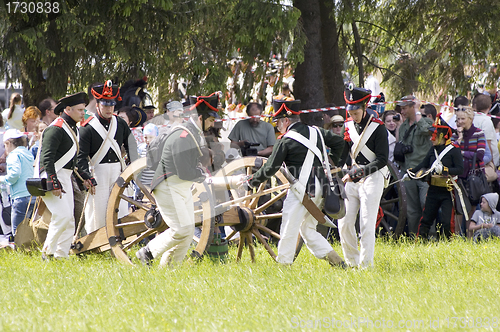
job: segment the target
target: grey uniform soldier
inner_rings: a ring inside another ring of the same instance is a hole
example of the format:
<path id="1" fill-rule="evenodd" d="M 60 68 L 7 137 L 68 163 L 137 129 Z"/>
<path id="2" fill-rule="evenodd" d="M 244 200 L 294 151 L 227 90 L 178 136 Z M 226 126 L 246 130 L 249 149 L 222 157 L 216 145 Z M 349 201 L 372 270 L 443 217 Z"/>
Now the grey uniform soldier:
<path id="1" fill-rule="evenodd" d="M 145 264 L 149 264 L 154 259 L 161 256 L 160 266 L 164 266 L 171 263 L 178 263 L 183 260 L 192 241 L 195 228 L 194 206 L 192 198 L 191 187 L 194 182 L 203 182 L 205 178 L 201 168 L 197 166 L 202 155 L 201 148 L 203 140 L 201 135 L 204 131 L 212 126 L 217 115 L 218 95 L 206 97 L 198 97 L 195 104 L 191 108 L 194 113 L 187 122 L 173 129 L 166 139 L 163 149 L 160 162 L 156 170 L 152 185 L 152 191 L 163 219 L 170 228 L 149 242 L 147 246 L 139 250 L 135 255 Z"/>

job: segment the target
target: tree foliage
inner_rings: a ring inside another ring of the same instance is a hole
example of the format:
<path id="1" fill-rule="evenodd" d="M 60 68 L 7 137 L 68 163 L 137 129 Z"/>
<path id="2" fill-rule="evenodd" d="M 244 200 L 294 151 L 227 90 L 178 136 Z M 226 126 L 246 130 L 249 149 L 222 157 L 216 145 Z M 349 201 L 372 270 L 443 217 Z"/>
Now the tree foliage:
<path id="1" fill-rule="evenodd" d="M 418 92 L 434 100 L 444 100 L 446 95 L 466 94 L 472 82 L 477 78 L 476 65 L 481 62 L 487 63 L 500 61 L 495 48 L 500 38 L 497 20 L 500 14 L 500 3 L 482 0 L 473 1 L 453 0 L 436 1 L 392 0 L 375 1 L 365 0 L 354 1 L 353 6 L 348 6 L 348 0 L 341 2 L 338 8 L 338 16 L 343 24 L 342 34 L 345 48 L 349 57 L 347 63 L 350 72 L 357 74 L 358 69 L 353 46 L 355 42 L 350 25 L 355 22 L 359 28 L 364 62 L 370 68 L 379 68 L 382 72 L 386 89 L 396 99 L 406 94 Z"/>
<path id="2" fill-rule="evenodd" d="M 12 67 L 21 69 L 21 79 L 25 92 L 25 98 L 33 103 L 50 93 L 57 98 L 66 93 L 69 79 L 71 90 L 85 90 L 89 83 L 111 78 L 120 83 L 147 75 L 154 84 L 163 85 L 178 78 L 188 80 L 188 94 L 200 94 L 219 90 L 224 91 L 227 78 L 232 75 L 228 60 L 238 56 L 248 69 L 244 74 L 245 87 L 239 92 L 239 98 L 244 98 L 254 81 L 260 81 L 265 75 L 267 62 L 270 56 L 288 50 L 289 60 L 294 64 L 301 60 L 303 41 L 297 23 L 300 13 L 294 7 L 281 5 L 278 0 L 222 0 L 130 0 L 104 1 L 84 0 L 59 1 L 61 10 L 56 14 L 28 14 L 0 12 L 0 60 L 8 73 L 17 73 Z"/>
<path id="3" fill-rule="evenodd" d="M 265 81 L 270 58 L 275 55 L 295 67 L 300 63 L 306 64 L 318 51 L 323 54 L 314 61 L 321 61 L 319 77 L 304 84 L 323 84 L 325 101 L 339 103 L 342 86 L 340 71 L 351 74 L 351 80 L 362 85 L 363 72 L 379 68 L 383 76 L 382 87 L 390 99 L 417 92 L 433 100 L 444 99 L 446 95 L 465 94 L 480 72 L 486 70 L 490 62 L 499 63 L 499 55 L 495 48 L 500 38 L 497 20 L 500 15 L 500 2 L 481 0 L 446 0 L 440 1 L 390 0 L 346 0 L 338 1 L 316 0 L 321 6 L 320 17 L 322 23 L 312 29 L 301 16 L 308 11 L 307 2 L 296 1 L 301 9 L 277 0 L 124 0 L 106 1 L 84 0 L 61 0 L 59 13 L 39 14 L 8 13 L 5 1 L 0 8 L 0 62 L 2 70 L 23 83 L 25 99 L 29 105 L 49 95 L 59 98 L 70 91 L 83 90 L 91 83 L 111 78 L 120 83 L 145 76 L 163 92 L 162 98 L 170 97 L 180 79 L 187 81 L 187 94 L 202 94 L 226 89 L 226 79 L 242 77 L 242 85 L 236 84 L 231 92 L 237 101 L 248 101 L 252 89 L 263 95 L 264 84 L 256 87 L 256 83 Z M 321 29 L 321 47 L 311 51 L 305 39 L 311 37 L 314 29 Z M 323 98 L 313 96 L 312 104 L 322 102 Z"/>

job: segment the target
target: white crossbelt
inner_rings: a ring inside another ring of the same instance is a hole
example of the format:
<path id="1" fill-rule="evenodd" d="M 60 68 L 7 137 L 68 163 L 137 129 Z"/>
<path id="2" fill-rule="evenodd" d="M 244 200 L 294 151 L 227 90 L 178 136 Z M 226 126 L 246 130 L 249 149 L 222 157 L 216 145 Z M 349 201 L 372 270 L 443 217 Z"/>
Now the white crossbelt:
<path id="1" fill-rule="evenodd" d="M 351 146 L 350 155 L 354 166 L 355 160 L 360 152 L 369 162 L 373 162 L 376 158 L 376 154 L 370 149 L 366 145 L 366 144 L 373 134 L 379 125 L 378 123 L 371 121 L 373 116 L 371 114 L 368 121 L 369 123 L 360 135 L 357 131 L 354 125 L 354 121 L 348 121 L 346 124 L 349 135 L 353 143 L 355 143 Z M 390 173 L 387 166 L 380 168 L 379 170 L 384 177 L 384 188 L 388 187 L 389 181 Z M 361 183 L 365 180 L 361 179 L 360 181 Z"/>
<path id="2" fill-rule="evenodd" d="M 314 159 L 314 154 L 322 162 L 326 163 L 328 168 L 328 173 L 330 176 L 328 179 L 331 183 L 331 177 L 329 170 L 328 162 L 326 160 L 326 149 L 321 132 L 317 128 L 309 127 L 309 140 L 297 132 L 293 131 L 288 131 L 284 136 L 292 139 L 304 145 L 308 150 L 299 175 L 299 179 L 295 184 L 291 185 L 290 189 L 299 200 L 299 201 L 303 202 L 306 192 L 305 192 L 308 179 L 309 179 Z M 318 134 L 321 138 L 325 155 L 323 156 L 317 146 L 317 138 Z M 336 227 L 326 215 L 323 215 L 325 225 L 329 227 L 336 228 Z"/>
<path id="3" fill-rule="evenodd" d="M 117 156 L 121 164 L 122 172 L 126 166 L 124 161 L 121 155 L 121 151 L 119 146 L 114 138 L 116 133 L 117 127 L 117 119 L 113 115 L 110 122 L 109 130 L 106 130 L 97 117 L 93 117 L 89 122 L 89 125 L 91 125 L 101 137 L 104 140 L 100 148 L 94 156 L 92 157 L 90 163 L 92 167 L 100 163 L 108 153 L 109 149 L 113 150 Z"/>
<path id="4" fill-rule="evenodd" d="M 306 185 L 309 178 L 313 163 L 315 154 L 318 157 L 320 161 L 324 159 L 323 158 L 320 151 L 317 147 L 317 136 L 315 130 L 311 127 L 309 127 L 309 140 L 302 135 L 297 132 L 293 131 L 289 131 L 283 136 L 294 140 L 304 145 L 308 150 L 306 157 L 302 166 L 298 181 L 300 183 L 297 194 L 301 201 L 305 193 Z"/>
<path id="5" fill-rule="evenodd" d="M 76 136 L 74 132 L 65 121 L 61 118 L 63 121 L 62 128 L 69 136 L 73 143 L 71 147 L 60 159 L 56 161 L 54 165 L 55 169 L 55 173 L 61 170 L 67 163 L 73 159 L 76 153 L 78 153 L 78 147 L 79 133 L 77 129 Z M 35 165 L 34 174 L 39 174 L 40 178 L 45 178 L 48 176 L 44 170 L 40 175 L 39 165 L 38 161 Z M 55 119 L 49 126 L 53 126 L 59 119 Z M 39 151 L 41 151 L 43 142 L 43 140 L 39 147 Z"/>
<path id="6" fill-rule="evenodd" d="M 375 153 L 366 146 L 366 144 L 379 125 L 378 123 L 373 122 L 369 120 L 370 122 L 366 128 L 360 136 L 357 131 L 354 125 L 354 121 L 348 121 L 347 124 L 349 135 L 354 143 L 351 148 L 353 163 L 360 153 L 371 163 L 376 157 Z"/>

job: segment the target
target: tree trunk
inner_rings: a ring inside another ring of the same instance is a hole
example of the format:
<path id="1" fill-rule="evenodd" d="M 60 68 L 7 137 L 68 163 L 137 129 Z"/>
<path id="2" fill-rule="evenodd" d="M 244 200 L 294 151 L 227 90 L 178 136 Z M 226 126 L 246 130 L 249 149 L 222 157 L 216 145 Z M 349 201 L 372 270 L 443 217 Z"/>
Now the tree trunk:
<path id="1" fill-rule="evenodd" d="M 43 74 L 42 67 L 36 64 L 34 60 L 28 60 L 19 64 L 21 69 L 21 81 L 23 89 L 23 102 L 25 107 L 33 106 L 37 106 L 40 101 L 47 97 L 46 84 Z"/>
<path id="2" fill-rule="evenodd" d="M 334 103 L 337 105 L 344 105 L 345 103 L 343 94 L 344 90 L 344 85 L 342 73 L 342 63 L 340 58 L 339 43 L 338 44 L 339 39 L 336 22 L 333 10 L 333 1 L 323 0 L 320 2 L 321 20 L 322 60 L 325 99 L 327 103 Z"/>
<path id="3" fill-rule="evenodd" d="M 321 25 L 320 0 L 295 0 L 293 5 L 301 11 L 301 19 L 307 40 L 304 50 L 304 62 L 299 64 L 296 68 L 295 73 L 294 92 L 295 98 L 301 100 L 301 109 L 319 108 L 325 104 L 325 98 L 323 84 L 323 73 L 321 55 L 322 55 L 321 34 Z"/>
<path id="4" fill-rule="evenodd" d="M 364 75 L 363 58 L 363 54 L 362 49 L 361 42 L 358 29 L 354 19 L 353 20 L 351 26 L 352 26 L 353 34 L 355 42 L 355 46 L 357 58 L 358 71 L 359 81 L 358 86 L 360 87 L 364 87 Z"/>
<path id="5" fill-rule="evenodd" d="M 48 65 L 47 72 L 47 94 L 43 98 L 50 96 L 56 99 L 66 96 L 68 89 L 68 81 L 71 69 L 75 67 L 74 53 L 65 51 L 61 41 L 60 35 L 54 20 L 50 22 L 48 29 L 48 37 L 46 43 L 47 45 L 56 55 Z"/>

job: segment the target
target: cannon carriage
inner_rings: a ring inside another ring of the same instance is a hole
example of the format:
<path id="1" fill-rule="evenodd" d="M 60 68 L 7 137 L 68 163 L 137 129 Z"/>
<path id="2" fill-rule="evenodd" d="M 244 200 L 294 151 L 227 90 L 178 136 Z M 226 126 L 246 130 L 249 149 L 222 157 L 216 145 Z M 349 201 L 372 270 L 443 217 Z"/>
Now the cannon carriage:
<path id="1" fill-rule="evenodd" d="M 193 258 L 201 258 L 212 242 L 217 227 L 230 225 L 232 232 L 226 235 L 226 240 L 231 240 L 238 235 L 237 261 L 242 259 L 244 248 L 248 248 L 250 259 L 255 260 L 254 246 L 258 244 L 263 246 L 272 258 L 277 258 L 273 244 L 279 241 L 279 231 L 274 227 L 268 227 L 273 221 L 282 219 L 281 206 L 290 185 L 284 174 L 280 170 L 268 181 L 251 191 L 235 188 L 228 180 L 233 175 L 244 174 L 251 175 L 263 166 L 267 159 L 260 157 L 245 157 L 231 162 L 214 174 L 210 179 L 202 183 L 194 183 L 192 190 L 197 231 L 193 240 L 196 244 L 190 254 Z M 119 177 L 112 188 L 107 209 L 106 226 L 74 241 L 71 252 L 77 254 L 88 252 L 101 252 L 110 250 L 116 258 L 128 264 L 132 264 L 130 251 L 143 240 L 168 228 L 157 209 L 155 199 L 148 189 L 140 180 L 140 174 L 146 167 L 146 159 L 142 158 L 129 165 Z M 381 204 L 384 215 L 379 224 L 380 232 L 397 238 L 403 231 L 406 220 L 406 193 L 400 181 L 385 189 Z M 129 203 L 130 213 L 122 218 L 118 218 L 118 208 L 122 199 Z M 132 184 L 136 184 L 142 194 L 140 200 L 127 195 Z M 389 167 L 391 174 L 390 182 L 395 182 L 401 178 L 395 166 L 390 163 Z M 297 240 L 296 255 L 300 252 L 303 242 L 300 236 Z M 399 215 L 395 214 L 394 210 L 399 210 Z"/>

